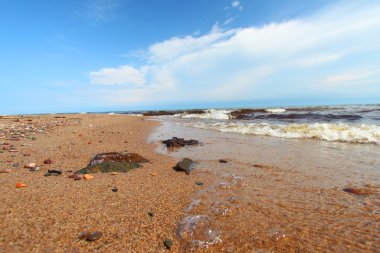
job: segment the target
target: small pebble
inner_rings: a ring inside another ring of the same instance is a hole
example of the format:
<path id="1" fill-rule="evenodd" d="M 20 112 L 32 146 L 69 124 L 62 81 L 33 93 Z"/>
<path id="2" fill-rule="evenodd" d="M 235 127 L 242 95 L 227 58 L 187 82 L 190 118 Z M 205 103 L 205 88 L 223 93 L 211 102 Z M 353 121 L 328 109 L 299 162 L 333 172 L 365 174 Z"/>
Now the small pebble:
<path id="1" fill-rule="evenodd" d="M 157 175 L 154 171 L 153 173 L 152 171 L 151 176 L 156 176 Z"/>
<path id="2" fill-rule="evenodd" d="M 148 212 L 148 215 L 151 217 L 155 216 L 154 215 L 154 213 L 152 212 Z"/>
<path id="3" fill-rule="evenodd" d="M 103 232 L 97 231 L 96 231 L 92 233 L 85 239 L 88 241 L 95 241 L 101 238 L 103 234 L 101 233 Z"/>
<path id="4" fill-rule="evenodd" d="M 168 249 L 170 250 L 171 249 L 173 245 L 173 241 L 169 239 L 166 239 L 164 242 L 164 246 Z"/>
<path id="5" fill-rule="evenodd" d="M 205 185 L 204 184 L 203 182 L 196 182 L 196 185 L 201 186 Z"/>
<path id="6" fill-rule="evenodd" d="M 44 164 L 52 164 L 52 160 L 50 159 L 46 159 L 45 161 L 44 159 Z"/>
<path id="7" fill-rule="evenodd" d="M 93 179 L 95 177 L 89 174 L 85 174 L 83 177 L 84 179 L 89 180 Z"/>
<path id="8" fill-rule="evenodd" d="M 79 234 L 78 238 L 79 240 L 86 239 L 90 236 L 90 233 L 87 231 L 82 232 L 81 234 Z"/>
<path id="9" fill-rule="evenodd" d="M 48 173 L 50 172 L 47 173 L 44 175 L 45 177 L 52 176 L 52 173 Z"/>
<path id="10" fill-rule="evenodd" d="M 25 184 L 21 182 L 17 182 L 16 184 L 16 188 L 20 188 L 25 187 L 27 186 Z"/>
<path id="11" fill-rule="evenodd" d="M 14 163 L 12 166 L 15 168 L 19 167 L 19 163 Z"/>
<path id="12" fill-rule="evenodd" d="M 227 163 L 227 160 L 221 159 L 220 158 L 219 163 Z"/>
<path id="13" fill-rule="evenodd" d="M 74 180 L 78 180 L 77 181 L 82 179 L 80 178 L 82 177 L 77 176 L 79 177 L 75 177 Z"/>
<path id="14" fill-rule="evenodd" d="M 112 188 L 112 192 L 118 192 L 118 188 L 114 187 Z"/>

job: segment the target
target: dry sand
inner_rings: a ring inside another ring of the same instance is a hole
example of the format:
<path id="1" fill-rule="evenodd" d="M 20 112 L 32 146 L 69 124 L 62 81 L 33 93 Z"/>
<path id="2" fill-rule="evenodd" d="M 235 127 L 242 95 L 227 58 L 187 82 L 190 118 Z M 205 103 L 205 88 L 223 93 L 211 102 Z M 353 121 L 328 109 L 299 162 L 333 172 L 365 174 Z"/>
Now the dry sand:
<path id="1" fill-rule="evenodd" d="M 176 237 L 177 224 L 183 215 L 183 211 L 191 200 L 193 194 L 198 188 L 196 181 L 211 181 L 204 173 L 187 175 L 171 170 L 177 161 L 172 158 L 157 154 L 154 150 L 155 146 L 146 142 L 146 137 L 157 123 L 138 117 L 119 115 L 59 115 L 60 119 L 55 115 L 47 115 L 19 118 L 0 118 L 0 125 L 22 129 L 27 126 L 36 127 L 35 139 L 6 140 L 10 137 L 0 136 L 0 143 L 10 143 L 18 152 L 3 151 L 0 155 L 0 169 L 12 169 L 12 173 L 0 173 L 0 252 L 159 252 L 166 251 L 162 241 L 169 238 L 174 241 L 172 252 L 179 251 L 179 243 Z M 71 173 L 87 165 L 91 156 L 97 153 L 112 151 L 125 151 L 138 153 L 150 161 L 141 168 L 128 172 L 115 175 L 98 173 L 94 174 L 94 179 L 76 181 L 68 177 Z M 103 238 L 93 242 L 77 239 L 78 235 L 85 230 L 100 230 L 103 234 Z M 60 176 L 44 177 L 47 169 L 61 169 L 64 173 Z M 41 171 L 31 172 L 23 166 L 33 161 L 41 167 Z M 26 188 L 15 188 L 16 181 L 26 183 Z M 54 162 L 49 165 L 42 164 L 45 159 L 50 159 Z M 119 192 L 112 192 L 112 187 L 117 187 Z M 14 169 L 11 165 L 19 163 L 19 167 Z M 147 212 L 153 212 L 154 216 L 150 217 Z M 44 130 L 37 131 L 45 126 Z"/>

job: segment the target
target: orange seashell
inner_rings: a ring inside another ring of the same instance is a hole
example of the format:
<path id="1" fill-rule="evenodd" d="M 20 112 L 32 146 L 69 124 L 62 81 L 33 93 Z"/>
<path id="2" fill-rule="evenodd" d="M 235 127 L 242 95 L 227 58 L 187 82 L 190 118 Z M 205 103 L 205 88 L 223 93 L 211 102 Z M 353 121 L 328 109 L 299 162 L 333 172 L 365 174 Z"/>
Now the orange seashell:
<path id="1" fill-rule="evenodd" d="M 21 182 L 17 182 L 16 184 L 16 188 L 20 188 L 25 187 L 27 186 L 25 184 Z"/>
<path id="2" fill-rule="evenodd" d="M 156 176 L 157 175 L 154 171 L 153 173 L 152 171 L 151 176 Z"/>
<path id="3" fill-rule="evenodd" d="M 89 174 L 85 174 L 83 177 L 84 179 L 89 180 L 93 179 L 95 177 Z"/>

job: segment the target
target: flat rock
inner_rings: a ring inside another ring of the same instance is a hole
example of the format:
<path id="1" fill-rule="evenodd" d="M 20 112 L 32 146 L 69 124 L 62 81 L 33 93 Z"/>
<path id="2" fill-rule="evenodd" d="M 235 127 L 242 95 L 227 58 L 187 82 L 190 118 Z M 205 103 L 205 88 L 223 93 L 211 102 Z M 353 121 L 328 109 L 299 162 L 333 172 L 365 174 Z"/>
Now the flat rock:
<path id="1" fill-rule="evenodd" d="M 106 152 L 108 153 L 103 153 L 97 154 L 93 156 L 88 165 L 89 166 L 107 162 L 118 162 L 137 163 L 143 163 L 148 162 L 148 160 L 138 154 L 134 153 L 129 153 L 121 152 L 123 153 L 115 152 Z"/>
<path id="2" fill-rule="evenodd" d="M 188 158 L 185 158 L 176 164 L 176 166 L 172 168 L 177 171 L 184 171 L 185 173 L 185 174 L 189 175 L 193 168 L 195 164 L 195 162 Z"/>
<path id="3" fill-rule="evenodd" d="M 77 171 L 77 174 L 83 174 L 98 173 L 102 173 L 123 172 L 127 172 L 133 169 L 141 167 L 142 166 L 137 163 L 123 162 L 104 162 L 102 163 L 88 166 L 82 169 Z"/>

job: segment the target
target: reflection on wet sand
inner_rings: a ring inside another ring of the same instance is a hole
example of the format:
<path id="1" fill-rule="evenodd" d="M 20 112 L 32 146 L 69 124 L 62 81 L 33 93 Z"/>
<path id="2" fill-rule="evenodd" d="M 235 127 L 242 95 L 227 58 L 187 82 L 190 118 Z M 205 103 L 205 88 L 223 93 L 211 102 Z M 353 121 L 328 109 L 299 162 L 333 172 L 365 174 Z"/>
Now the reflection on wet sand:
<path id="1" fill-rule="evenodd" d="M 374 145 L 359 145 L 340 143 L 333 143 L 311 140 L 285 140 L 267 137 L 245 136 L 186 128 L 172 123 L 165 122 L 152 137 L 153 142 L 175 136 L 199 140 L 203 145 L 168 151 L 162 146 L 158 147 L 159 151 L 167 153 L 178 158 L 188 157 L 199 162 L 193 173 L 201 173 L 212 178 L 211 183 L 202 186 L 186 209 L 184 217 L 179 223 L 178 234 L 183 250 L 238 252 L 355 252 L 376 252 L 380 248 L 380 169 L 379 147 Z"/>

